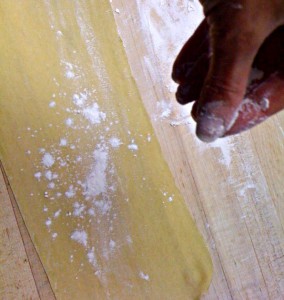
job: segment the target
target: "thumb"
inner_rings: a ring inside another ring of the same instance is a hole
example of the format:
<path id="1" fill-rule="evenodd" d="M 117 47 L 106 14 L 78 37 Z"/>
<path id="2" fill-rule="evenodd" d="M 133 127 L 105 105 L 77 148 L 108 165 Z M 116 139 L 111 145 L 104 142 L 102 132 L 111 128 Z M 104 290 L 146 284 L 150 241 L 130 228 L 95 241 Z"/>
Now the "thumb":
<path id="1" fill-rule="evenodd" d="M 252 21 L 249 8 L 242 10 L 237 10 L 233 7 L 228 7 L 228 4 L 223 7 L 219 6 L 218 9 L 213 10 L 212 16 L 208 17 L 210 29 L 210 36 L 211 54 L 209 70 L 199 99 L 195 108 L 196 112 L 197 126 L 196 133 L 199 138 L 206 142 L 211 142 L 224 135 L 232 126 L 238 115 L 238 111 L 245 93 L 249 75 L 252 64 L 258 50 L 265 38 L 272 30 L 260 16 L 257 20 Z"/>

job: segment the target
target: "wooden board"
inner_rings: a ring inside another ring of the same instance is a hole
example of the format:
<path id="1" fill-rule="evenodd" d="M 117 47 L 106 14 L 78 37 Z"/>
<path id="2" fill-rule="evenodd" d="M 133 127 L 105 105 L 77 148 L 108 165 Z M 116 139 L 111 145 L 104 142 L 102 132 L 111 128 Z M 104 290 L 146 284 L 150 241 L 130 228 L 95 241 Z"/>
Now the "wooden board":
<path id="1" fill-rule="evenodd" d="M 189 117 L 190 107 L 181 107 L 175 104 L 174 94 L 175 88 L 170 78 L 172 63 L 182 45 L 188 38 L 202 16 L 201 9 L 197 2 L 179 1 L 135 1 L 113 0 L 113 8 L 119 9 L 116 20 L 134 76 L 166 158 L 178 185 L 187 202 L 188 206 L 207 241 L 213 259 L 214 269 L 213 282 L 205 299 L 282 299 L 284 294 L 284 187 L 284 112 L 279 114 L 256 128 L 239 136 L 220 140 L 210 145 L 206 145 L 198 141 L 194 134 L 194 122 Z"/>
<path id="2" fill-rule="evenodd" d="M 53 300 L 55 298 L 43 266 L 33 244 L 20 212 L 11 188 L 9 184 L 8 179 L 5 173 L 2 165 L 0 165 L 1 174 L 0 179 L 1 206 L 5 207 L 7 209 L 13 208 L 13 219 L 8 213 L 4 211 L 3 216 L 1 214 L 0 225 L 1 228 L 6 227 L 6 232 L 10 232 L 8 226 L 15 224 L 13 228 L 14 245 L 21 245 L 20 247 L 12 250 L 14 258 L 9 257 L 2 265 L 0 284 L 5 283 L 5 286 L 0 285 L 0 291 L 2 292 L 1 299 L 44 299 Z M 24 260 L 25 264 L 29 266 L 28 271 L 18 264 L 15 266 L 12 264 L 17 262 L 22 257 L 23 245 L 25 254 Z M 7 257 L 11 248 L 4 244 L 0 252 L 2 257 Z M 36 289 L 33 287 L 35 283 Z"/>
<path id="3" fill-rule="evenodd" d="M 0 231 L 1 235 L 0 252 L 0 299 L 39 299 L 35 283 L 21 236 L 17 222 L 10 199 L 4 178 L 1 170 L 0 175 L 0 197 L 1 201 L 0 212 Z"/>

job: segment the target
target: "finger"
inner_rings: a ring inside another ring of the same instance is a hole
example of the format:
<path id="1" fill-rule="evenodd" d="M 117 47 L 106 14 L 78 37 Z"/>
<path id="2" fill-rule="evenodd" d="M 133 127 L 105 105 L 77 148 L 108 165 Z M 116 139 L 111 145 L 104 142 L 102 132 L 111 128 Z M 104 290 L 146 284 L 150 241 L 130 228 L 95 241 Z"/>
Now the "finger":
<path id="1" fill-rule="evenodd" d="M 284 26 L 280 26 L 267 38 L 261 46 L 257 55 L 254 61 L 253 66 L 263 71 L 265 75 L 270 74 L 278 70 L 284 65 Z"/>
<path id="2" fill-rule="evenodd" d="M 256 20 L 252 23 L 249 11 L 238 11 L 231 9 L 226 6 L 225 14 L 220 6 L 215 12 L 213 17 L 209 16 L 209 21 L 211 26 L 210 35 L 212 50 L 212 54 L 209 71 L 199 100 L 196 104 L 197 126 L 196 132 L 198 137 L 203 141 L 210 142 L 224 135 L 230 128 L 236 119 L 238 109 L 244 96 L 251 67 L 255 56 L 264 39 L 273 30 L 261 20 Z"/>
<path id="3" fill-rule="evenodd" d="M 205 19 L 202 22 L 192 36 L 186 43 L 183 47 L 174 63 L 173 68 L 172 77 L 175 82 L 180 83 L 185 83 L 187 78 L 188 74 L 203 53 L 208 53 L 209 49 L 208 25 Z"/>
<path id="4" fill-rule="evenodd" d="M 284 72 L 278 72 L 273 74 L 263 82 L 249 94 L 246 97 L 242 102 L 237 118 L 234 124 L 230 130 L 226 132 L 224 136 L 226 136 L 239 133 L 243 131 L 247 130 L 264 121 L 270 116 L 284 109 Z"/>
<path id="5" fill-rule="evenodd" d="M 182 84 L 179 86 L 176 94 L 176 98 L 179 103 L 183 105 L 196 100 L 200 97 L 200 95 L 209 66 L 209 59 L 207 54 L 203 54 L 196 63 L 192 70 L 188 73 L 186 83 Z"/>

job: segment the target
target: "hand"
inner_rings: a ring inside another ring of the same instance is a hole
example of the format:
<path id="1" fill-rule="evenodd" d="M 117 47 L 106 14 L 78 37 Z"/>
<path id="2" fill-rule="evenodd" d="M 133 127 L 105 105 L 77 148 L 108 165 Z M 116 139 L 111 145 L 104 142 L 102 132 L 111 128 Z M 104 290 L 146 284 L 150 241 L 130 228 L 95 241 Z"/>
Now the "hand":
<path id="1" fill-rule="evenodd" d="M 179 103 L 184 104 L 195 101 L 191 114 L 197 123 L 196 134 L 202 140 L 208 142 L 213 141 L 220 137 L 238 133 L 254 126 L 284 108 L 284 0 L 203 0 L 202 2 L 206 18 L 199 26 L 194 34 L 183 47 L 174 64 L 172 77 L 179 85 L 176 96 Z M 248 81 L 252 67 L 258 69 L 262 76 L 257 79 Z"/>

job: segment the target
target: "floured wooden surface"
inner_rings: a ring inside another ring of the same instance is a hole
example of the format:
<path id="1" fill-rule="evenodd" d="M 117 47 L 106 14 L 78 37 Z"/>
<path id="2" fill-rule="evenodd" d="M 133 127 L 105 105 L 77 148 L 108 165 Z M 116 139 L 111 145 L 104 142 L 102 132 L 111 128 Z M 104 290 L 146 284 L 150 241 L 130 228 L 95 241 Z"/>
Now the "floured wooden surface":
<path id="1" fill-rule="evenodd" d="M 0 116 L 1 120 L 0 137 L 0 155 L 29 232 L 41 259 L 55 295 L 59 299 L 148 299 L 198 298 L 208 287 L 211 276 L 211 262 L 206 248 L 192 220 L 167 166 L 131 75 L 121 41 L 118 37 L 111 7 L 107 1 L 66 2 L 38 1 L 32 0 L 21 2 L 8 0 L 1 3 L 0 40 Z"/>
<path id="2" fill-rule="evenodd" d="M 284 238 L 283 234 L 284 214 L 284 112 L 280 113 L 256 128 L 239 136 L 219 140 L 212 144 L 206 145 L 198 141 L 194 135 L 194 123 L 190 116 L 190 106 L 181 107 L 175 104 L 174 95 L 176 87 L 170 78 L 172 64 L 182 45 L 188 38 L 202 17 L 200 7 L 196 1 L 154 1 L 150 0 L 140 1 L 112 0 L 113 8 L 119 10 L 116 20 L 140 94 L 150 115 L 162 148 L 180 189 L 187 200 L 188 205 L 209 244 L 214 266 L 213 282 L 205 299 L 282 299 L 284 294 Z"/>

